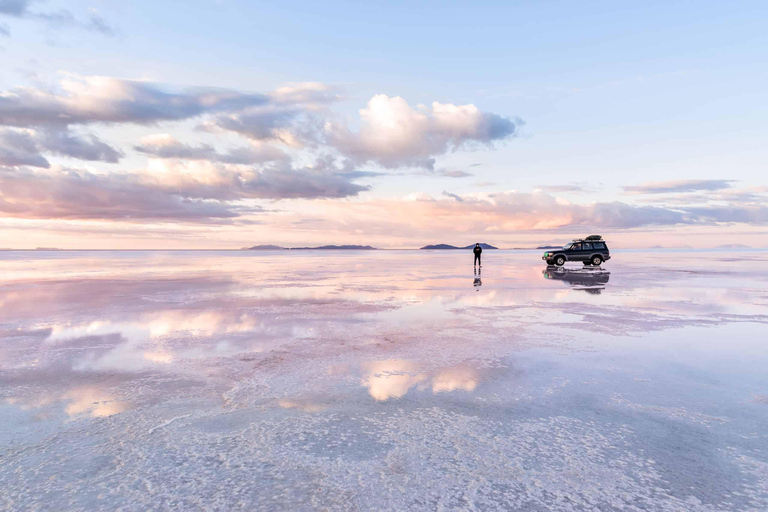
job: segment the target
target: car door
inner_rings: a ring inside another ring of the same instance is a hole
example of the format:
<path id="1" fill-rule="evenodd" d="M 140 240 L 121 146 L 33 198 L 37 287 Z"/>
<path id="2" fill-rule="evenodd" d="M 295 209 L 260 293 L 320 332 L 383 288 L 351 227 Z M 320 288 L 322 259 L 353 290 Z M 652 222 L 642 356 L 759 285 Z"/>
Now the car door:
<path id="1" fill-rule="evenodd" d="M 582 261 L 583 254 L 582 243 L 573 243 L 570 248 L 567 255 L 569 261 Z"/>
<path id="2" fill-rule="evenodd" d="M 582 244 L 582 248 L 580 261 L 588 261 L 592 255 L 593 249 L 592 243 L 589 243 L 585 242 Z"/>

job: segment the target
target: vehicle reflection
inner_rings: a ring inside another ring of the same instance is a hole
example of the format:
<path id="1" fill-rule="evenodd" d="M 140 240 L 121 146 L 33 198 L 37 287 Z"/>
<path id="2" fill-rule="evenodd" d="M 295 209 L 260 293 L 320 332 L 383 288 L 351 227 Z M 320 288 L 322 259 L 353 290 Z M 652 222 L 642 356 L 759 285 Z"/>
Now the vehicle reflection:
<path id="1" fill-rule="evenodd" d="M 610 273 L 600 267 L 586 267 L 582 269 L 571 269 L 560 267 L 548 267 L 541 272 L 545 279 L 556 280 L 560 280 L 566 282 L 575 289 L 584 291 L 593 294 L 600 294 L 604 289 L 610 278 Z"/>

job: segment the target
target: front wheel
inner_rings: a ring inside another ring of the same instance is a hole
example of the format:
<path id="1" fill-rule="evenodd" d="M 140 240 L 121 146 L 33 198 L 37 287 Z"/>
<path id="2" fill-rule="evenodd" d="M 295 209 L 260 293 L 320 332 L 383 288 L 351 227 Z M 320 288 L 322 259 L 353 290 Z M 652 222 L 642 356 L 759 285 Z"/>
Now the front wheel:
<path id="1" fill-rule="evenodd" d="M 563 266 L 566 260 L 565 261 L 565 257 L 561 255 L 562 256 L 557 256 L 554 260 L 556 266 Z"/>
<path id="2" fill-rule="evenodd" d="M 601 264 L 603 261 L 602 257 L 598 255 L 596 255 L 592 257 L 591 261 L 592 265 L 597 266 L 601 265 Z"/>

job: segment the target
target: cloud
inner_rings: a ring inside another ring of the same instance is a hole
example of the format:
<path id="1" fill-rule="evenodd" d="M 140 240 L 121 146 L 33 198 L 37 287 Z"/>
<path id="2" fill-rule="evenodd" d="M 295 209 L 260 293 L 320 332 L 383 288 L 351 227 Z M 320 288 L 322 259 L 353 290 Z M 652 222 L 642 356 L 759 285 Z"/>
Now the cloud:
<path id="1" fill-rule="evenodd" d="M 169 92 L 152 83 L 106 77 L 91 76 L 87 77 L 70 76 L 60 81 L 60 91 L 56 92 L 28 87 L 19 87 L 10 91 L 0 92 L 0 124 L 21 127 L 52 126 L 98 123 L 118 123 L 151 124 L 163 121 L 178 121 L 196 117 L 202 114 L 241 109 L 270 101 L 267 96 L 258 94 L 247 94 L 233 91 L 216 89 L 200 89 L 177 92 Z"/>
<path id="2" fill-rule="evenodd" d="M 239 215 L 227 205 L 214 201 L 195 200 L 141 183 L 135 176 L 123 174 L 96 175 L 88 172 L 67 169 L 44 172 L 33 172 L 26 170 L 7 170 L 0 170 L 0 212 L 9 217 L 61 219 L 92 219 L 160 221 L 168 220 L 206 222 L 215 219 L 229 219 Z"/>
<path id="3" fill-rule="evenodd" d="M 32 0 L 0 0 L 0 15 L 17 18 L 23 18 L 41 21 L 48 23 L 52 28 L 71 27 L 76 27 L 101 33 L 102 35 L 112 36 L 116 33 L 115 29 L 94 10 L 91 11 L 86 21 L 79 21 L 70 11 L 63 9 L 57 11 L 41 12 L 33 12 L 30 8 L 33 2 Z"/>
<path id="4" fill-rule="evenodd" d="M 9 16 L 18 17 L 24 16 L 24 15 L 29 13 L 28 9 L 33 0 L 0 0 L 0 14 Z"/>
<path id="5" fill-rule="evenodd" d="M 342 153 L 357 162 L 373 162 L 387 168 L 394 168 L 412 166 L 433 169 L 436 156 L 474 143 L 491 146 L 493 142 L 507 139 L 517 134 L 519 122 L 495 114 L 483 112 L 473 105 L 457 105 L 434 102 L 430 107 L 419 105 L 413 110 L 402 97 L 390 97 L 380 94 L 370 99 L 366 107 L 360 111 L 362 125 L 359 131 L 353 132 L 348 126 L 328 121 L 325 128 L 328 142 Z"/>
<path id="6" fill-rule="evenodd" d="M 19 131 L 0 128 L 0 165 L 11 166 L 28 166 L 48 168 L 50 165 L 46 158 L 40 153 L 39 145 L 27 131 Z"/>
<path id="7" fill-rule="evenodd" d="M 99 161 L 111 163 L 117 163 L 122 156 L 122 153 L 107 144 L 94 135 L 90 134 L 82 137 L 73 134 L 68 130 L 53 130 L 49 129 L 38 132 L 37 140 L 43 150 L 78 159 L 92 161 Z"/>
<path id="8" fill-rule="evenodd" d="M 459 202 L 463 202 L 463 198 L 460 196 L 456 194 L 450 193 L 446 191 L 442 191 L 442 195 L 455 200 Z"/>
<path id="9" fill-rule="evenodd" d="M 708 180 L 681 180 L 657 182 L 650 182 L 635 186 L 628 186 L 622 187 L 626 194 L 652 194 L 673 193 L 703 191 L 715 191 L 729 188 L 735 180 L 719 179 L 710 179 Z"/>
<path id="10" fill-rule="evenodd" d="M 325 219 L 322 228 L 329 232 L 356 233 L 363 232 L 370 236 L 391 237 L 394 232 L 401 238 L 438 238 L 460 233 L 489 235 L 518 234 L 522 231 L 538 231 L 572 229 L 589 230 L 617 230 L 673 226 L 701 226 L 727 223 L 768 224 L 768 214 L 766 205 L 743 205 L 733 204 L 726 207 L 683 208 L 637 205 L 617 201 L 609 202 L 575 203 L 539 191 L 531 193 L 509 191 L 498 193 L 456 194 L 445 192 L 440 199 L 424 194 L 412 194 L 401 199 L 378 199 L 340 203 L 331 202 L 323 203 L 307 215 Z M 317 229 L 312 225 L 303 227 L 294 220 L 294 229 Z"/>
<path id="11" fill-rule="evenodd" d="M 214 121 L 204 124 L 198 127 L 203 131 L 225 130 L 235 132 L 250 139 L 258 141 L 276 140 L 292 146 L 301 146 L 302 144 L 296 134 L 303 130 L 295 124 L 304 113 L 302 109 L 295 107 L 290 107 L 267 105 L 260 107 L 255 107 L 239 112 L 217 117 Z M 312 134 L 308 130 L 306 134 Z"/>
<path id="12" fill-rule="evenodd" d="M 460 178 L 473 176 L 473 174 L 471 173 L 460 170 L 441 170 L 436 173 L 442 176 L 456 178 Z"/>
<path id="13" fill-rule="evenodd" d="M 353 178 L 346 177 L 333 161 L 320 159 L 312 166 L 295 168 L 288 162 L 278 162 L 267 165 L 260 169 L 232 170 L 227 167 L 203 162 L 193 165 L 178 164 L 170 162 L 163 165 L 163 172 L 146 173 L 143 177 L 144 182 L 151 183 L 153 187 L 181 194 L 187 197 L 203 198 L 224 201 L 247 199 L 314 199 L 351 197 L 370 187 L 352 183 Z"/>
<path id="14" fill-rule="evenodd" d="M 457 233 L 497 235 L 518 233 L 522 231 L 535 231 L 565 229 L 573 227 L 611 229 L 625 229 L 654 226 L 668 226 L 680 224 L 699 224 L 707 221 L 691 213 L 662 207 L 638 206 L 620 202 L 578 204 L 540 192 L 528 193 L 509 191 L 500 193 L 454 194 L 445 192 L 442 198 L 434 198 L 423 193 L 410 195 L 401 199 L 378 199 L 340 203 L 330 202 L 322 204 L 308 215 L 326 219 L 322 229 L 332 232 L 363 232 L 370 236 L 391 236 L 396 232 L 400 238 L 426 238 L 435 239 Z"/>
<path id="15" fill-rule="evenodd" d="M 256 141 L 279 141 L 290 146 L 301 147 L 305 145 L 319 143 L 322 137 L 325 110 L 329 104 L 338 100 L 340 96 L 334 88 L 322 83 L 310 82 L 283 86 L 268 94 L 269 102 L 244 109 L 240 111 L 220 115 L 213 120 L 203 124 L 198 128 L 204 131 L 226 130 L 234 132 Z"/>
<path id="16" fill-rule="evenodd" d="M 537 187 L 537 189 L 552 193 L 587 193 L 593 191 L 592 187 L 589 186 L 585 183 L 573 182 L 568 184 L 558 185 L 545 185 Z"/>
<path id="17" fill-rule="evenodd" d="M 268 95 L 277 103 L 280 104 L 302 104 L 307 106 L 312 109 L 316 109 L 325 104 L 329 104 L 340 100 L 341 96 L 336 88 L 320 82 L 304 82 L 287 84 L 276 89 Z"/>
<path id="18" fill-rule="evenodd" d="M 224 153 L 220 153 L 212 146 L 205 144 L 194 146 L 182 143 L 169 134 L 159 134 L 141 138 L 140 144 L 134 146 L 135 150 L 155 158 L 201 160 L 234 164 L 258 164 L 272 161 L 288 159 L 287 155 L 281 150 L 273 146 L 263 145 L 231 149 Z"/>
<path id="19" fill-rule="evenodd" d="M 13 166 L 26 165 L 36 167 L 48 168 L 50 164 L 43 154 L 51 153 L 89 161 L 98 161 L 116 163 L 123 154 L 102 141 L 94 135 L 78 136 L 66 129 L 45 129 L 41 130 L 0 128 L 0 165 Z"/>
<path id="20" fill-rule="evenodd" d="M 691 214 L 700 217 L 704 222 L 725 223 L 768 224 L 768 207 L 764 202 L 763 204 L 754 206 L 740 206 L 734 205 L 693 207 L 686 210 Z"/>
<path id="21" fill-rule="evenodd" d="M 45 171 L 34 171 L 24 168 L 0 168 L 0 213 L 8 217 L 66 219 L 146 221 L 221 222 L 248 213 L 263 211 L 260 206 L 244 205 L 239 202 L 248 199 L 298 199 L 337 198 L 353 196 L 368 188 L 337 174 L 332 162 L 319 160 L 314 166 L 298 168 L 282 163 L 260 170 L 233 170 L 228 167 L 202 162 L 192 165 L 161 163 L 150 171 L 130 173 L 93 173 L 83 170 L 55 167 Z"/>

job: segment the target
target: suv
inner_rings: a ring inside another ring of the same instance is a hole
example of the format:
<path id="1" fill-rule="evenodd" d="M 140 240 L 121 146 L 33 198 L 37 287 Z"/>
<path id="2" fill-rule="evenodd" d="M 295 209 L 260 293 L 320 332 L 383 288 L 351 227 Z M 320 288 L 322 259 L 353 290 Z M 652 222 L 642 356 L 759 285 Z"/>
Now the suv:
<path id="1" fill-rule="evenodd" d="M 575 239 L 570 243 L 566 244 L 562 249 L 545 252 L 542 258 L 549 265 L 563 266 L 566 261 L 575 261 L 582 262 L 586 265 L 592 265 L 599 266 L 601 263 L 610 259 L 609 250 L 605 241 L 598 235 L 593 235 L 582 239 Z"/>

